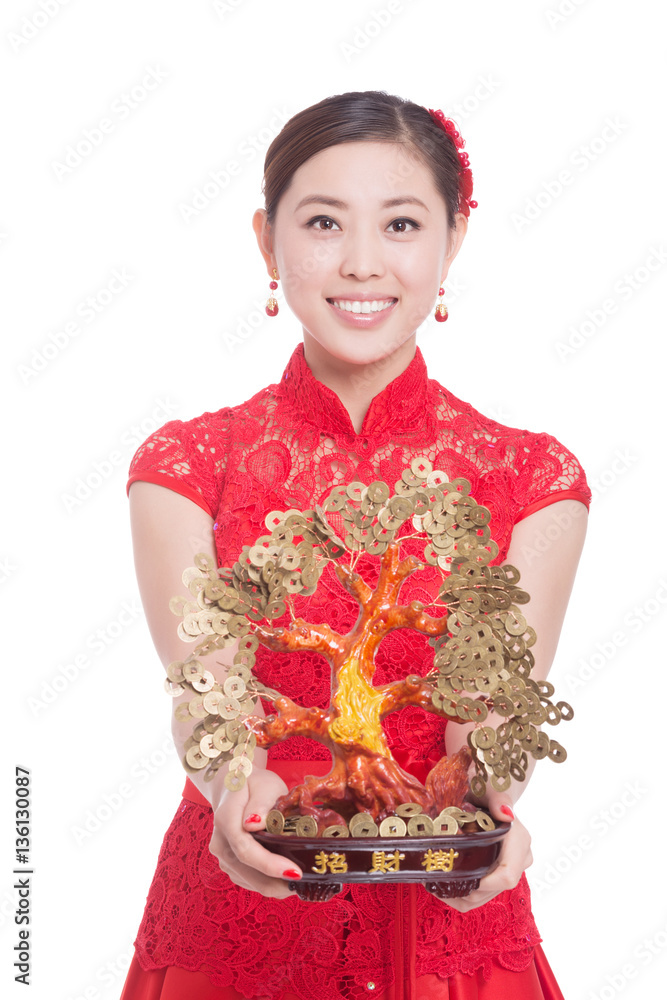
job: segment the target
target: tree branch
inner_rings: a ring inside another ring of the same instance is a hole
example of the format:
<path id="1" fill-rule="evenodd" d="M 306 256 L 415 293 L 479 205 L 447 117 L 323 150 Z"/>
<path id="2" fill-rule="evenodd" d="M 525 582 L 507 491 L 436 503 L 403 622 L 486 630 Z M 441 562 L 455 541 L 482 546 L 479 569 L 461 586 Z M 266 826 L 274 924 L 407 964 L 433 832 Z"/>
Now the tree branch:
<path id="1" fill-rule="evenodd" d="M 275 651 L 291 651 L 312 650 L 320 653 L 332 662 L 339 653 L 343 647 L 343 637 L 326 624 L 314 624 L 306 622 L 300 618 L 296 618 L 291 628 L 278 627 L 272 628 L 258 624 L 253 631 L 261 644 Z"/>
<path id="2" fill-rule="evenodd" d="M 364 608 L 373 595 L 373 591 L 364 581 L 360 575 L 356 573 L 346 564 L 334 563 L 334 569 L 339 580 L 343 586 L 359 603 Z"/>
<path id="3" fill-rule="evenodd" d="M 294 736 L 306 736 L 326 745 L 332 741 L 328 731 L 330 720 L 330 712 L 316 707 L 306 708 L 300 706 L 287 697 L 283 696 L 273 701 L 277 712 L 266 717 L 248 716 L 243 721 L 244 726 L 257 737 L 257 745 L 261 747 L 269 747 Z"/>

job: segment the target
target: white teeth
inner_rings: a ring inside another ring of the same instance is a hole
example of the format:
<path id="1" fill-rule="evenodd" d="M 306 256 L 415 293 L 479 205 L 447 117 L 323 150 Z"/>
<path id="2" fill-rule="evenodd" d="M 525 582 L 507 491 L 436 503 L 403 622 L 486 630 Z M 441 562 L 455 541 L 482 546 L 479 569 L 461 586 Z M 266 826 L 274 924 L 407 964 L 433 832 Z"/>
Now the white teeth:
<path id="1" fill-rule="evenodd" d="M 357 300 L 332 300 L 334 305 L 338 308 L 345 311 L 349 311 L 353 313 L 368 313 L 381 311 L 393 305 L 394 300 L 367 300 L 363 301 Z"/>

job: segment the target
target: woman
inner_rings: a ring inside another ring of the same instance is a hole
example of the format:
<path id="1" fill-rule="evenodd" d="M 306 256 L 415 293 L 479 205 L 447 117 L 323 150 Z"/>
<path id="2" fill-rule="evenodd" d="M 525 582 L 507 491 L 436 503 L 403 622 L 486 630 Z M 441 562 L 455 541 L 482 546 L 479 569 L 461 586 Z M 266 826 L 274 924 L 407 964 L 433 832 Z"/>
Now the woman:
<path id="1" fill-rule="evenodd" d="M 184 422 L 174 420 L 146 440 L 133 459 L 128 487 L 138 580 L 151 632 L 164 666 L 184 655 L 167 603 L 182 587 L 180 576 L 198 551 L 208 551 L 223 565 L 232 565 L 241 549 L 266 531 L 264 518 L 271 510 L 308 509 L 340 482 L 394 481 L 415 455 L 427 455 L 437 469 L 470 480 L 472 495 L 492 511 L 491 530 L 500 552 L 494 562 L 516 565 L 531 599 L 529 622 L 537 631 L 535 678 L 545 678 L 552 662 L 582 546 L 590 492 L 576 458 L 552 436 L 500 426 L 429 378 L 414 333 L 430 313 L 465 237 L 472 200 L 472 176 L 457 128 L 442 115 L 379 91 L 331 97 L 293 117 L 269 147 L 265 164 L 266 209 L 257 211 L 252 222 L 270 279 L 269 315 L 275 313 L 274 290 L 282 279 L 285 300 L 303 328 L 303 343 L 296 346 L 281 380 L 242 404 Z M 488 794 L 485 804 L 496 820 L 514 819 L 497 867 L 469 896 L 443 903 L 418 886 L 349 886 L 329 903 L 302 903 L 288 885 L 302 874 L 253 840 L 276 799 L 305 774 L 328 771 L 328 753 L 312 740 L 294 739 L 255 755 L 253 772 L 241 792 L 224 788 L 224 766 L 209 783 L 198 770 L 189 774 L 181 803 L 164 840 L 122 1000 L 165 998 L 358 998 L 558 998 L 562 996 L 540 947 L 524 871 L 531 863 L 530 836 L 512 810 L 523 786 Z M 384 724 L 393 754 L 402 766 L 422 780 L 443 753 L 452 754 L 465 742 L 468 729 L 414 708 L 388 717 Z M 303 704 L 329 704 L 329 676 L 325 661 L 312 652 L 281 656 L 258 648 L 256 670 L 261 680 Z M 399 629 L 385 639 L 377 656 L 376 684 L 429 669 L 433 651 L 422 635 Z M 297 612 L 347 632 L 359 609 L 326 569 L 314 596 L 305 599 Z M 431 567 L 406 582 L 406 598 L 432 599 L 439 572 Z M 222 680 L 235 652 L 234 647 L 208 657 L 207 669 Z M 559 540 L 535 560 L 526 556 L 555 522 Z M 193 725 L 173 720 L 174 738 L 180 753 Z"/>

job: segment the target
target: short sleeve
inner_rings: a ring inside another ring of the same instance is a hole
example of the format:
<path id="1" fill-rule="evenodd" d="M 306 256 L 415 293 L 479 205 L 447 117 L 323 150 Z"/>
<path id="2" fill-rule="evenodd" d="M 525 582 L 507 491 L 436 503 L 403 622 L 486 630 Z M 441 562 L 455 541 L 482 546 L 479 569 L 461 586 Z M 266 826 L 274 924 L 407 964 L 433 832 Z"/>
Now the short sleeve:
<path id="1" fill-rule="evenodd" d="M 516 484 L 515 501 L 518 512 L 514 519 L 516 523 L 538 510 L 560 500 L 573 499 L 581 502 L 589 509 L 592 494 L 583 469 L 575 455 L 555 438 L 547 434 L 530 435 L 524 446 L 524 459 L 519 469 Z"/>
<path id="2" fill-rule="evenodd" d="M 166 487 L 190 499 L 215 518 L 219 504 L 225 469 L 228 446 L 227 419 L 228 409 L 207 414 L 189 421 L 174 420 L 167 423 L 148 437 L 137 450 L 130 463 L 127 492 L 134 481 L 145 481 Z"/>

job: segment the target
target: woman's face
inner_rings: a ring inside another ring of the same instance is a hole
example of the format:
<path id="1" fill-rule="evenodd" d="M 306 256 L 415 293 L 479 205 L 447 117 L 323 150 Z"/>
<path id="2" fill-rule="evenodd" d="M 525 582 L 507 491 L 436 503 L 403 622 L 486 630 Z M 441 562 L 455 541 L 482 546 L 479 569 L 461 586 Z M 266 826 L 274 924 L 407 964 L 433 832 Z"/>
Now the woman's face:
<path id="1" fill-rule="evenodd" d="M 265 213 L 259 209 L 253 221 L 268 267 L 276 266 L 287 304 L 302 324 L 307 357 L 309 341 L 317 342 L 318 355 L 353 364 L 369 364 L 403 349 L 410 357 L 414 352 L 414 333 L 433 309 L 438 290 L 465 235 L 467 220 L 459 213 L 456 230 L 448 230 L 446 205 L 428 168 L 407 154 L 400 144 L 373 142 L 350 142 L 333 146 L 313 156 L 297 170 L 288 189 L 282 195 L 272 227 L 266 226 Z"/>

